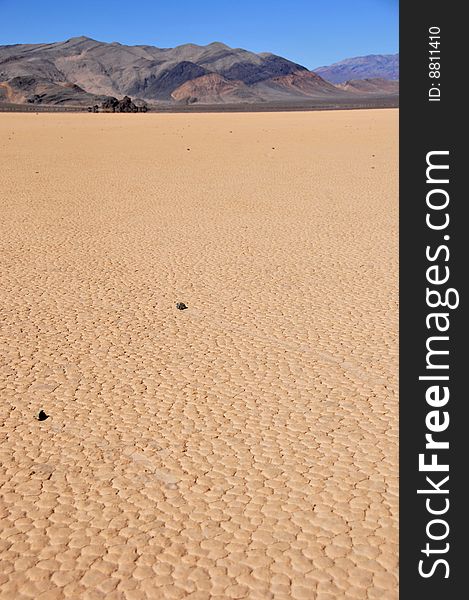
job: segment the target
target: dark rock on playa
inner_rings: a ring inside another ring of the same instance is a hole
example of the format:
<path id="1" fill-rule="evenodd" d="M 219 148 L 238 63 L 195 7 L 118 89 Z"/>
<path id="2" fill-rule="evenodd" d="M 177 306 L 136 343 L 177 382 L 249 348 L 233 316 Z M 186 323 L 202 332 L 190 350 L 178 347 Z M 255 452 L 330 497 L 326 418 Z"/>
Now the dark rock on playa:
<path id="1" fill-rule="evenodd" d="M 50 417 L 46 414 L 44 410 L 41 409 L 38 414 L 37 418 L 39 421 L 43 421 Z"/>

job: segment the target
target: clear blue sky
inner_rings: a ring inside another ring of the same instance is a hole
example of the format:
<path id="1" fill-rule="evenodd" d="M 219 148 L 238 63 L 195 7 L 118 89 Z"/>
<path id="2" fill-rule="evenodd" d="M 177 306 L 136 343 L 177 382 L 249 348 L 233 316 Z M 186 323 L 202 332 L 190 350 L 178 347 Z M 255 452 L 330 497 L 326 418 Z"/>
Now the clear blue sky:
<path id="1" fill-rule="evenodd" d="M 39 0 L 24 2 L 17 0 L 0 0 L 0 44 L 51 42 L 83 35 L 102 41 L 116 41 L 126 44 L 149 44 L 161 47 L 170 47 L 189 42 L 200 44 L 221 41 L 233 47 L 242 47 L 256 52 L 269 51 L 278 54 L 312 68 L 350 57 L 376 53 L 394 53 L 398 51 L 398 0 L 172 0 Z"/>

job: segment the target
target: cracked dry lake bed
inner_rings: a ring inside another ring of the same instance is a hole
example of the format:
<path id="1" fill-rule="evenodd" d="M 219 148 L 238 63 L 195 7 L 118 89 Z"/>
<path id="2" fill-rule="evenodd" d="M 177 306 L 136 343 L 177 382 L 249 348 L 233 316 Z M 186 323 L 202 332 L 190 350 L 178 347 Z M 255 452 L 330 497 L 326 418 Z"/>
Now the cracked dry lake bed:
<path id="1" fill-rule="evenodd" d="M 398 456 L 397 401 L 398 328 L 397 109 L 291 113 L 101 115 L 76 114 L 0 114 L 1 191 L 0 357 L 0 511 L 0 598 L 5 599 L 232 599 L 284 600 L 397 599 Z M 49 417 L 38 421 L 40 409 Z"/>

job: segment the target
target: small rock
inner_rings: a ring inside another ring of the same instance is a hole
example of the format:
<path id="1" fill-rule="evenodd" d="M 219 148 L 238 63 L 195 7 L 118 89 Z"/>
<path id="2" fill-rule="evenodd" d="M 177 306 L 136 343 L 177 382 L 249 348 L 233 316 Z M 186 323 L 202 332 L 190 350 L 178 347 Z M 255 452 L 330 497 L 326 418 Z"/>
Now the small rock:
<path id="1" fill-rule="evenodd" d="M 177 302 L 176 304 L 176 308 L 179 310 L 183 310 L 188 308 L 186 304 L 182 302 Z"/>
<path id="2" fill-rule="evenodd" d="M 44 410 L 41 409 L 38 414 L 37 418 L 39 421 L 43 421 L 50 417 L 46 414 Z"/>

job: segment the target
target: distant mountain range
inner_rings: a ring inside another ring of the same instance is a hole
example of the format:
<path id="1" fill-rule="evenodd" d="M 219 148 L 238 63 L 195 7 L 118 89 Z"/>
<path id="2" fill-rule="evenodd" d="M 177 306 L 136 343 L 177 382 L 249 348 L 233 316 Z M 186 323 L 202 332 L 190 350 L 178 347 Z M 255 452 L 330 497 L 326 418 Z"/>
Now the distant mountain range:
<path id="1" fill-rule="evenodd" d="M 373 85 L 354 84 L 354 88 L 334 85 L 335 79 L 327 80 L 326 71 L 335 69 L 337 65 L 314 72 L 294 62 L 270 53 L 255 53 L 216 42 L 203 46 L 187 44 L 173 48 L 159 48 L 146 45 L 128 46 L 117 43 L 104 43 L 85 37 L 77 37 L 63 42 L 39 44 L 23 44 L 0 46 L 0 102 L 67 105 L 90 105 L 112 97 L 120 98 L 126 95 L 152 103 L 234 103 L 291 102 L 317 98 L 344 98 L 354 94 L 382 94 L 397 93 L 384 86 L 381 80 L 393 78 L 375 74 L 377 61 L 362 64 L 359 78 L 380 77 Z M 363 59 L 349 59 L 349 65 L 354 63 Z"/>
<path id="2" fill-rule="evenodd" d="M 376 78 L 387 80 L 399 80 L 399 54 L 391 54 L 389 55 L 371 55 L 346 59 L 328 66 L 319 67 L 313 70 L 327 81 L 334 83 L 345 83 L 346 81 L 353 80 Z"/>

